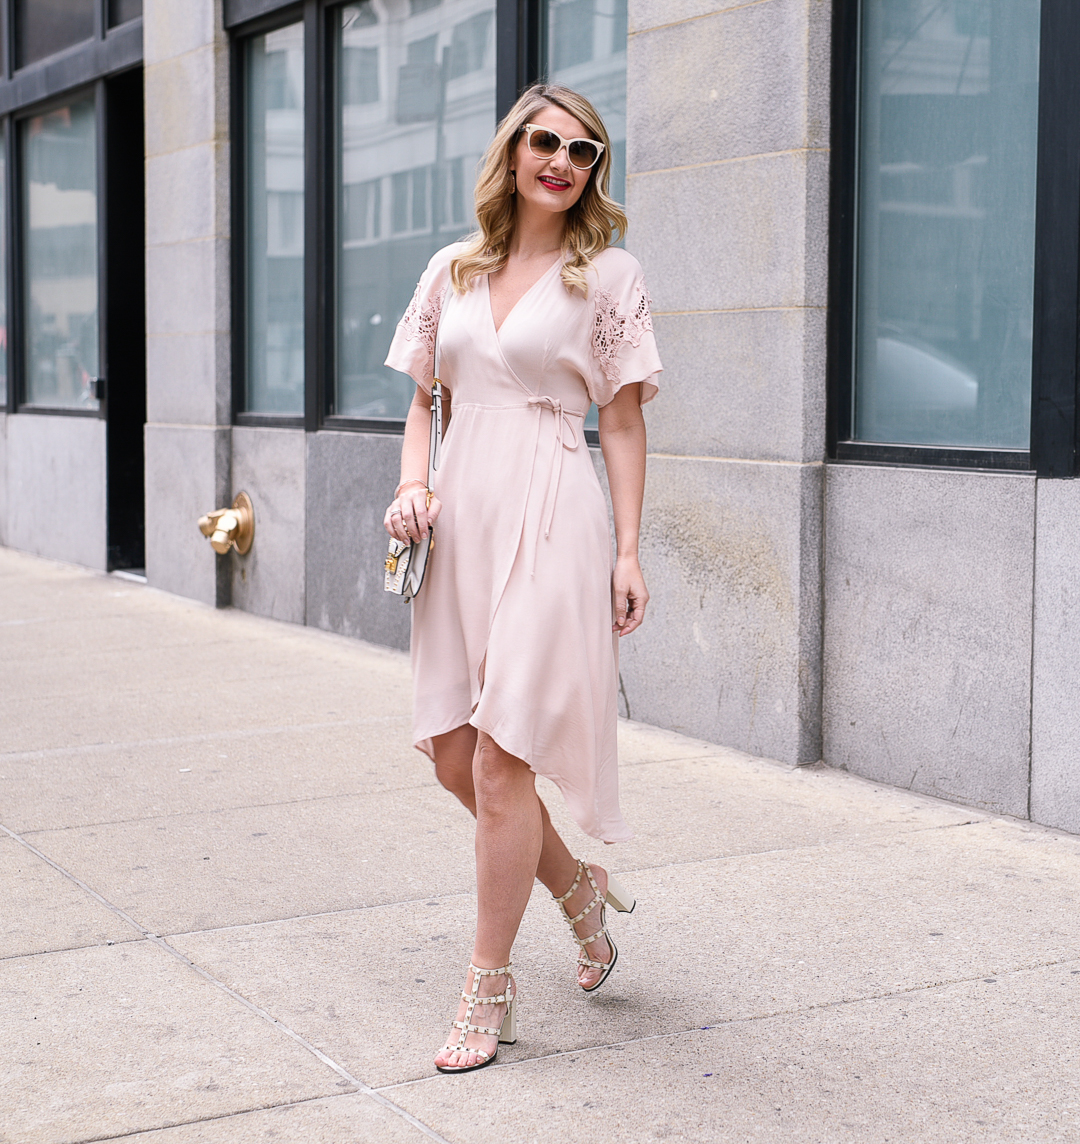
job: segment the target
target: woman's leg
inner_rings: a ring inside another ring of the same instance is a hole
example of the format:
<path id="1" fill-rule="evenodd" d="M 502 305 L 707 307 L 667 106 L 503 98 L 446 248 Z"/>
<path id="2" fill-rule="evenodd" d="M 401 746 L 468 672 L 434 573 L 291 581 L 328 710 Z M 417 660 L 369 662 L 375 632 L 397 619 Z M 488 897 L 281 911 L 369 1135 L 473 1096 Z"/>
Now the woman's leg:
<path id="1" fill-rule="evenodd" d="M 433 739 L 436 774 L 441 784 L 458 798 L 475 817 L 477 808 L 473 774 L 478 734 L 474 726 L 466 724 Z M 535 875 L 556 898 L 569 889 L 577 875 L 577 862 L 554 827 L 544 804 L 537 795 L 542 823 L 542 847 Z M 588 882 L 584 880 L 565 905 L 569 917 L 577 916 L 589 903 L 593 895 Z M 596 932 L 600 924 L 599 910 L 594 910 L 575 928 L 581 938 Z M 588 948 L 591 956 L 606 963 L 611 959 L 611 946 L 602 938 Z M 587 988 L 600 977 L 601 970 L 584 966 L 579 973 L 579 982 Z M 602 867 L 592 866 L 601 894 L 606 892 L 608 875 Z"/>
<path id="2" fill-rule="evenodd" d="M 477 930 L 471 963 L 479 968 L 494 969 L 507 965 L 524 910 L 529 899 L 543 843 L 541 807 L 535 788 L 535 776 L 526 763 L 506 752 L 482 731 L 478 736 L 473 775 L 476 812 L 476 853 L 478 904 Z M 434 1061 L 439 1067 L 471 1067 L 481 1061 L 477 1049 L 494 1056 L 498 1042 L 493 1034 L 470 1033 L 462 1050 L 443 1049 Z M 497 1029 L 507 1009 L 500 1005 L 478 1005 L 470 1022 Z M 478 992 L 480 997 L 499 995 L 510 986 L 506 976 L 482 976 Z M 456 1019 L 464 1020 L 464 1002 Z M 466 982 L 466 992 L 473 984 L 471 977 Z"/>

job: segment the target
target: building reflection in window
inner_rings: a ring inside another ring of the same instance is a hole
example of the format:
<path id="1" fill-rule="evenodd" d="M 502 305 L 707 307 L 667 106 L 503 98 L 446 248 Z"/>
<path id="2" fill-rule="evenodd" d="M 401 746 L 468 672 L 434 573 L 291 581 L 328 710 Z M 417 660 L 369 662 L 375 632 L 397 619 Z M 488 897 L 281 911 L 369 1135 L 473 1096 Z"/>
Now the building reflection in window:
<path id="1" fill-rule="evenodd" d="M 1028 449 L 1030 416 L 1040 0 L 863 0 L 862 13 L 856 363 L 854 421 L 856 438 L 876 442 Z"/>
<path id="2" fill-rule="evenodd" d="M 365 2 L 345 5 L 337 23 L 336 113 L 337 143 L 337 382 L 330 412 L 367 419 L 404 418 L 415 387 L 411 380 L 382 366 L 394 329 L 431 254 L 474 228 L 472 197 L 478 166 L 495 126 L 495 0 L 416 0 L 392 4 Z"/>
<path id="3" fill-rule="evenodd" d="M 26 354 L 27 402 L 37 405 L 98 409 L 93 383 L 99 371 L 98 302 L 98 215 L 95 104 L 91 96 L 21 122 L 23 233 L 27 309 L 26 320 Z"/>
<path id="4" fill-rule="evenodd" d="M 588 97 L 603 117 L 612 141 L 611 195 L 619 202 L 625 202 L 626 78 L 628 26 L 627 0 L 545 0 L 543 72 L 552 81 L 566 85 Z"/>
<path id="5" fill-rule="evenodd" d="M 16 0 L 14 7 L 17 55 L 17 66 L 22 67 L 42 59 L 77 43 L 90 39 L 94 33 L 94 13 L 96 0 Z"/>
<path id="6" fill-rule="evenodd" d="M 246 46 L 245 79 L 246 412 L 298 415 L 304 410 L 304 50 L 303 25 L 299 22 L 249 40 Z"/>

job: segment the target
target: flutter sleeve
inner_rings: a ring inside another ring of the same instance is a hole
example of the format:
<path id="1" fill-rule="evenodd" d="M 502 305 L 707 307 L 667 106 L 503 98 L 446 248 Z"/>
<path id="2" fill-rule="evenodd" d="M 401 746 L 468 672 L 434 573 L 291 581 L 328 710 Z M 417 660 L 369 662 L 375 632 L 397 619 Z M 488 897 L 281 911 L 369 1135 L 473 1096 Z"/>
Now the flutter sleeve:
<path id="1" fill-rule="evenodd" d="M 641 404 L 652 399 L 658 391 L 657 376 L 662 369 L 654 337 L 650 299 L 641 266 L 633 256 L 615 247 L 605 252 L 591 300 L 593 306 L 591 336 L 592 368 L 588 383 L 590 395 L 597 406 L 607 405 L 626 384 L 641 383 Z"/>
<path id="2" fill-rule="evenodd" d="M 449 288 L 449 266 L 459 244 L 455 245 L 436 252 L 421 276 L 408 307 L 398 324 L 384 364 L 391 368 L 407 374 L 422 388 L 430 388 L 433 378 L 435 341 L 444 299 Z"/>

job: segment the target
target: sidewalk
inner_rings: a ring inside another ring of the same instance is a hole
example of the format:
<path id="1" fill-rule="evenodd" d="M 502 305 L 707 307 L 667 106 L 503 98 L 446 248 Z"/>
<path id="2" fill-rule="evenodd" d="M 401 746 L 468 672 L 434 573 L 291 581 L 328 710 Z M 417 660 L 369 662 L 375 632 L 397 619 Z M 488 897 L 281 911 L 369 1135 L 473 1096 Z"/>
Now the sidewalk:
<path id="1" fill-rule="evenodd" d="M 521 1038 L 490 1068 L 463 1078 L 434 1074 L 430 1061 L 447 1028 L 468 956 L 474 905 L 471 820 L 435 782 L 428 762 L 409 746 L 407 658 L 343 638 L 190 603 L 141 586 L 0 550 L 0 1143 L 11 1144 L 127 1139 L 165 1144 L 204 1142 L 543 1144 L 674 1141 L 806 1142 L 1077 1141 L 1080 1129 L 1080 839 L 868 783 L 827 769 L 794 770 L 638 724 L 622 726 L 624 808 L 639 837 L 612 849 L 582 837 L 550 786 L 542 794 L 581 854 L 610 863 L 639 898 L 637 911 L 611 919 L 621 958 L 611 980 L 592 998 L 574 986 L 575 947 L 546 892 L 537 887 L 514 954 L 521 987 Z"/>

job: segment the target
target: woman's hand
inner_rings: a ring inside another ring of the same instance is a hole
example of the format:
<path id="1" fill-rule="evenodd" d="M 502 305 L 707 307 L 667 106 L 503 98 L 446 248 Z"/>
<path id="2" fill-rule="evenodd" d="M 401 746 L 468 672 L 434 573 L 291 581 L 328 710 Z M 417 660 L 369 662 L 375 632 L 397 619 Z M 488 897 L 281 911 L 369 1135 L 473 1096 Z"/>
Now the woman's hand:
<path id="1" fill-rule="evenodd" d="M 389 506 L 384 517 L 384 526 L 389 535 L 404 543 L 416 542 L 427 537 L 441 511 L 441 502 L 433 496 L 428 504 L 426 487 L 417 481 L 408 483 Z"/>
<path id="2" fill-rule="evenodd" d="M 620 638 L 629 634 L 641 625 L 649 597 L 637 557 L 619 556 L 616 561 L 613 576 L 613 585 L 615 608 L 615 620 L 612 630 L 618 633 Z"/>

